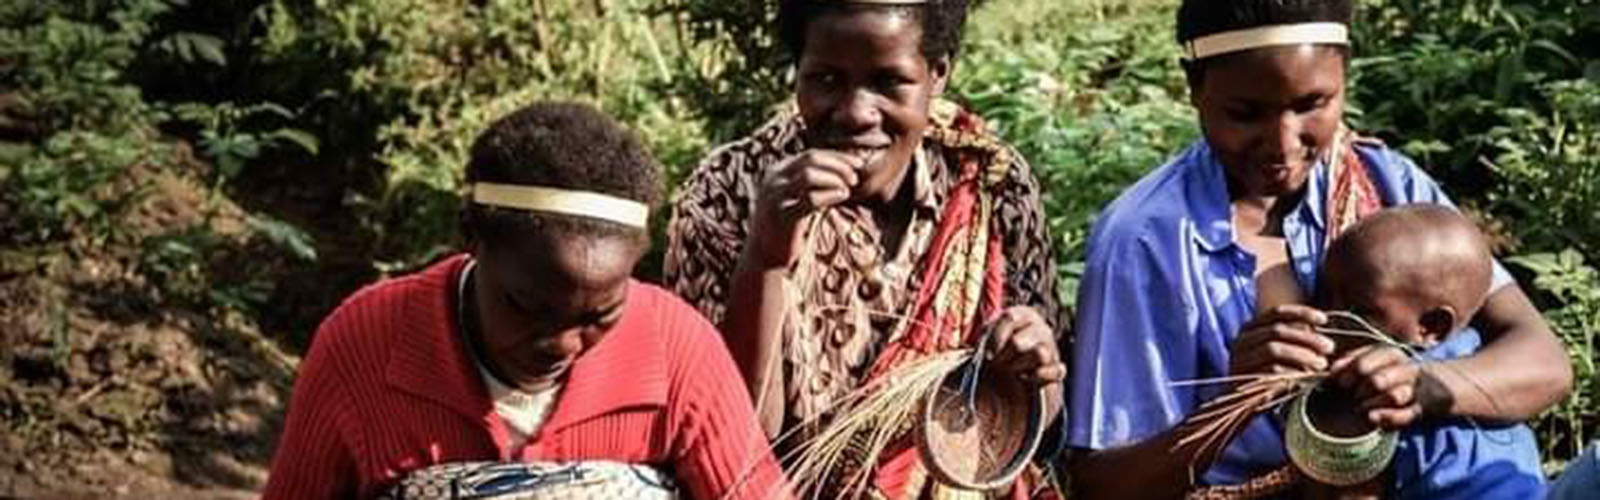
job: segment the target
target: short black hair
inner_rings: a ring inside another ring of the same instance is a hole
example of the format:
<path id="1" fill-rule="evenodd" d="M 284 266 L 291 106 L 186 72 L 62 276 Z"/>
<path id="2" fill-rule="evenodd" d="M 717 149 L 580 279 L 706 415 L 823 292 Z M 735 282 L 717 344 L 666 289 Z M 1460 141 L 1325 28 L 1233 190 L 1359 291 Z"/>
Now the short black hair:
<path id="1" fill-rule="evenodd" d="M 1177 12 L 1176 35 L 1178 43 L 1183 44 L 1201 37 L 1232 31 L 1273 25 L 1320 22 L 1333 22 L 1350 26 L 1354 9 L 1353 0 L 1183 0 Z M 1197 61 L 1182 61 L 1190 85 L 1196 85 L 1203 79 L 1205 62 L 1225 58 L 1234 54 L 1224 54 L 1216 57 Z M 1339 52 L 1348 58 L 1348 48 L 1340 47 Z"/>
<path id="2" fill-rule="evenodd" d="M 520 109 L 495 121 L 474 142 L 466 169 L 466 183 L 485 182 L 581 190 L 637 201 L 653 209 L 661 199 L 660 166 L 635 134 L 592 107 L 584 104 L 560 102 L 539 102 Z M 506 236 L 551 228 L 583 235 L 648 238 L 643 229 L 599 219 L 486 206 L 466 201 L 462 216 L 462 228 L 467 237 L 487 242 L 501 240 Z"/>
<path id="3" fill-rule="evenodd" d="M 1177 42 L 1182 43 L 1213 34 L 1272 25 L 1319 22 L 1334 22 L 1350 26 L 1354 9 L 1352 0 L 1184 0 L 1177 11 Z"/>
<path id="4" fill-rule="evenodd" d="M 929 0 L 923 4 L 882 4 L 860 3 L 838 0 L 780 0 L 777 18 L 779 38 L 789 50 L 792 58 L 797 62 L 804 51 L 806 40 L 806 32 L 810 22 L 826 14 L 842 12 L 867 11 L 889 12 L 914 18 L 921 22 L 921 36 L 920 48 L 923 56 L 930 61 L 946 57 L 953 61 L 959 52 L 964 27 L 970 4 L 978 3 L 977 0 Z"/>

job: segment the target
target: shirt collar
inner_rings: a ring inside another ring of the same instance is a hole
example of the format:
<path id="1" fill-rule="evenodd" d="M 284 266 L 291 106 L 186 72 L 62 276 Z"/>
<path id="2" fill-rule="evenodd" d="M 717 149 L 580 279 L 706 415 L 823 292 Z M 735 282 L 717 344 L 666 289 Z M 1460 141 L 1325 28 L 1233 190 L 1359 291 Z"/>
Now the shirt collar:
<path id="1" fill-rule="evenodd" d="M 1193 214 L 1196 227 L 1194 233 L 1196 240 L 1206 252 L 1218 252 L 1235 244 L 1231 216 L 1231 206 L 1224 169 L 1205 140 L 1201 139 L 1197 144 L 1189 149 L 1180 160 L 1190 165 L 1185 186 L 1189 214 Z"/>
<path id="2" fill-rule="evenodd" d="M 1329 195 L 1328 191 L 1332 189 L 1331 177 L 1334 171 L 1325 160 L 1333 156 L 1328 155 L 1323 159 L 1319 159 L 1313 166 L 1309 175 L 1307 191 L 1300 209 L 1309 215 L 1305 218 L 1319 231 L 1325 228 L 1324 222 L 1325 212 Z M 1339 168 L 1362 168 L 1360 164 L 1353 165 L 1341 164 Z"/>
<path id="3" fill-rule="evenodd" d="M 1195 234 L 1197 242 L 1208 252 L 1217 252 L 1234 245 L 1234 234 L 1231 217 L 1231 205 L 1224 168 L 1207 142 L 1202 139 L 1180 159 L 1191 165 L 1185 185 L 1190 214 L 1194 214 L 1196 229 Z M 1318 160 L 1311 168 L 1307 181 L 1307 190 L 1299 206 L 1290 215 L 1291 219 L 1298 212 L 1319 231 L 1324 227 L 1325 201 L 1327 197 L 1329 169 L 1325 161 Z"/>

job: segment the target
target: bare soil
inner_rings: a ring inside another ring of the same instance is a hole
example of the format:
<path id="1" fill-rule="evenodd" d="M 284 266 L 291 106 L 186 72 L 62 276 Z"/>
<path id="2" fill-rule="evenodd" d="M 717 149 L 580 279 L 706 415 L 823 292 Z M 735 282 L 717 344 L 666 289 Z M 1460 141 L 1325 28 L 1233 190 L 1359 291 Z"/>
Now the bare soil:
<path id="1" fill-rule="evenodd" d="M 298 360 L 259 330 L 257 318 L 175 295 L 149 282 L 144 248 L 80 235 L 51 248 L 24 250 L 0 248 L 0 418 L 6 432 L 0 435 L 0 498 L 252 498 L 262 485 L 282 422 L 282 413 Z M 131 168 L 125 187 L 142 186 L 151 191 L 141 204 L 122 216 L 123 227 L 134 235 L 121 241 L 144 242 L 150 236 L 202 225 L 223 238 L 200 262 L 208 276 L 223 276 L 249 258 L 254 266 L 285 261 L 245 236 L 243 212 L 180 171 Z"/>

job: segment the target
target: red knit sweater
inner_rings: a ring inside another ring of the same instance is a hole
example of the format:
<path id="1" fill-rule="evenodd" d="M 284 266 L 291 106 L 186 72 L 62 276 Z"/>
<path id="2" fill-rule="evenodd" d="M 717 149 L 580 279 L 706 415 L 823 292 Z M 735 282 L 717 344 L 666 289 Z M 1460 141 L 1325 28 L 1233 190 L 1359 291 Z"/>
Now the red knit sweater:
<path id="1" fill-rule="evenodd" d="M 552 415 L 521 449 L 510 449 L 507 428 L 493 410 L 485 385 L 465 350 L 455 316 L 454 285 L 467 259 L 459 255 L 414 275 L 377 283 L 354 294 L 321 324 L 295 384 L 284 434 L 274 459 L 265 499 L 371 498 L 414 470 L 440 463 L 491 460 L 606 460 L 669 466 L 690 495 L 697 499 L 789 497 L 788 489 L 756 422 L 740 376 L 712 326 L 684 302 L 654 286 L 632 282 L 622 319 L 606 337 L 575 361 Z"/>

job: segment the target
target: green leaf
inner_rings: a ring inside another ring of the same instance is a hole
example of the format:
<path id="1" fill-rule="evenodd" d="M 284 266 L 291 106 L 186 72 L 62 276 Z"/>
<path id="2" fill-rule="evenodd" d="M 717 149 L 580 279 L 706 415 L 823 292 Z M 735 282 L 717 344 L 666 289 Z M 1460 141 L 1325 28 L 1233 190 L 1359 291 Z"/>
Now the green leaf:
<path id="1" fill-rule="evenodd" d="M 196 35 L 192 40 L 193 50 L 201 59 L 219 66 L 224 66 L 228 63 L 223 50 L 223 45 L 221 40 L 213 36 L 207 35 Z"/>
<path id="2" fill-rule="evenodd" d="M 1531 47 L 1542 49 L 1566 61 L 1575 67 L 1580 65 L 1581 61 L 1569 51 L 1558 45 L 1548 40 L 1540 39 L 1530 43 Z"/>
<path id="3" fill-rule="evenodd" d="M 293 225 L 283 221 L 264 216 L 252 216 L 247 220 L 248 225 L 268 240 L 290 251 L 292 255 L 304 261 L 313 262 L 317 260 L 318 256 L 311 236 Z"/>
<path id="4" fill-rule="evenodd" d="M 284 127 L 278 129 L 266 136 L 270 139 L 280 141 L 286 141 L 298 146 L 303 150 L 314 156 L 319 154 L 319 141 L 317 137 L 310 133 L 299 129 Z"/>
<path id="5" fill-rule="evenodd" d="M 94 217 L 99 211 L 97 206 L 89 200 L 83 197 L 71 194 L 66 194 L 58 201 L 59 205 L 63 211 L 69 211 L 75 213 L 79 218 L 88 219 Z"/>
<path id="6" fill-rule="evenodd" d="M 209 34 L 190 32 L 177 32 L 160 41 L 157 46 L 169 53 L 173 54 L 185 62 L 204 61 L 220 66 L 226 66 L 226 57 L 223 50 L 223 41 L 217 37 Z"/>
<path id="7" fill-rule="evenodd" d="M 1557 255 L 1553 253 L 1538 253 L 1533 254 L 1514 256 L 1506 259 L 1508 262 L 1522 266 L 1537 274 L 1542 275 L 1551 273 L 1559 269 L 1560 265 Z"/>
<path id="8" fill-rule="evenodd" d="M 291 119 L 295 118 L 295 114 L 287 108 L 279 104 L 272 102 L 261 102 L 250 107 L 249 110 L 251 113 L 262 112 L 267 112 L 285 119 Z"/>
<path id="9" fill-rule="evenodd" d="M 1496 100 L 1501 101 L 1508 100 L 1524 69 L 1524 54 L 1520 51 L 1504 56 L 1500 62 L 1499 69 L 1497 73 L 1494 93 Z"/>

